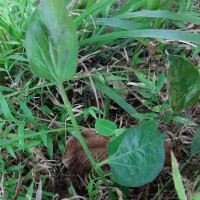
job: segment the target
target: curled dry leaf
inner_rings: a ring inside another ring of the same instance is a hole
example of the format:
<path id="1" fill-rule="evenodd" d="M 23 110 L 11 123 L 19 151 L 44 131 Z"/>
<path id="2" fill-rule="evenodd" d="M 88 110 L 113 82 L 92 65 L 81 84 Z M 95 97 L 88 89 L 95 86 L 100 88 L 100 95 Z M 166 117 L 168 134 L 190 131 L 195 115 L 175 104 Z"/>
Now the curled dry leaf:
<path id="1" fill-rule="evenodd" d="M 66 147 L 65 153 L 64 154 L 62 160 L 64 164 L 68 169 L 69 170 L 69 174 L 78 174 L 83 175 L 91 172 L 92 167 L 81 145 L 77 139 L 73 136 L 71 136 L 67 142 Z M 82 135 L 86 141 L 86 143 L 93 156 L 96 161 L 100 162 L 104 160 L 108 157 L 108 153 L 106 149 L 109 139 L 100 135 L 97 134 L 93 131 L 89 129 L 82 131 Z"/>

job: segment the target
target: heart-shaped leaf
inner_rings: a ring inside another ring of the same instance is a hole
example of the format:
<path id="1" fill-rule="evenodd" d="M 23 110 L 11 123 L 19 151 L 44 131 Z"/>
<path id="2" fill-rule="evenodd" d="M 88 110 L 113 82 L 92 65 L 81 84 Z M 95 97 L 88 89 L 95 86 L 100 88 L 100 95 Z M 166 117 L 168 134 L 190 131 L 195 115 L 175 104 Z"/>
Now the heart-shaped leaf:
<path id="1" fill-rule="evenodd" d="M 140 186 L 152 181 L 159 173 L 162 169 L 164 165 L 165 159 L 165 154 L 164 143 L 165 135 L 157 132 L 157 121 L 149 121 L 143 123 L 139 126 L 130 128 L 118 137 L 114 139 L 109 143 L 108 148 L 109 155 L 108 162 L 110 166 L 112 171 L 113 179 L 118 183 L 124 186 L 131 187 L 135 187 Z"/>
<path id="2" fill-rule="evenodd" d="M 179 114 L 181 110 L 185 108 L 188 108 L 196 104 L 199 98 L 200 92 L 200 75 L 197 69 L 192 63 L 179 56 L 169 56 L 170 65 L 168 70 L 167 83 L 168 93 L 169 99 L 169 103 L 175 114 Z"/>
<path id="3" fill-rule="evenodd" d="M 43 0 L 38 7 L 32 17 L 29 24 L 26 34 L 26 46 L 27 54 L 30 64 L 32 70 L 35 75 L 49 80 L 53 82 L 62 82 L 68 80 L 72 78 L 76 72 L 77 61 L 78 47 L 78 43 L 75 25 L 71 17 L 69 17 L 66 9 L 63 0 Z"/>

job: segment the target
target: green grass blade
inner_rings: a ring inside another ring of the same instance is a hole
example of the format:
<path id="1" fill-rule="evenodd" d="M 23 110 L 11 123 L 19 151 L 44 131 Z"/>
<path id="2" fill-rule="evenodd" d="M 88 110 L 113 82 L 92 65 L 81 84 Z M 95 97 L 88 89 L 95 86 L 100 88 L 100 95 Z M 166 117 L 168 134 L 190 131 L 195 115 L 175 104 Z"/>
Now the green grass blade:
<path id="1" fill-rule="evenodd" d="M 76 24 L 77 24 L 83 20 L 85 18 L 90 15 L 94 12 L 96 12 L 101 9 L 104 10 L 106 6 L 111 5 L 116 1 L 114 0 L 104 0 L 100 1 L 87 9 L 80 15 L 74 20 Z"/>
<path id="2" fill-rule="evenodd" d="M 117 104 L 131 115 L 134 116 L 132 115 L 139 113 L 129 104 L 118 94 L 109 87 L 104 84 L 100 81 L 96 79 L 93 80 L 94 83 L 96 88 L 101 92 L 106 95 L 111 99 L 115 101 Z"/>
<path id="3" fill-rule="evenodd" d="M 171 153 L 171 157 L 172 161 L 171 159 L 172 165 L 172 171 L 173 179 L 176 191 L 178 196 L 180 200 L 187 200 L 184 188 L 183 183 L 181 179 L 181 177 L 178 166 L 178 163 L 172 151 Z"/>
<path id="4" fill-rule="evenodd" d="M 157 10 L 153 11 L 149 10 L 144 10 L 136 12 L 135 12 L 123 14 L 115 17 L 120 18 L 131 18 L 138 17 L 159 18 L 163 18 L 168 19 L 181 21 L 186 22 L 190 22 L 196 24 L 200 24 L 200 17 L 193 16 L 189 14 L 185 14 L 177 13 L 165 10 Z"/>
<path id="5" fill-rule="evenodd" d="M 120 38 L 132 37 L 151 38 L 157 38 L 170 40 L 181 41 L 197 43 L 199 44 L 200 42 L 200 34 L 196 34 L 188 32 L 175 30 L 169 30 L 151 29 L 141 29 L 143 30 L 125 31 L 121 31 L 113 33 L 105 34 L 100 36 L 96 36 L 80 41 L 80 45 L 82 46 L 88 44 L 90 44 L 94 42 L 106 41 L 107 40 L 108 42 L 115 39 Z"/>
<path id="6" fill-rule="evenodd" d="M 11 120 L 15 120 L 14 119 L 9 108 L 7 103 L 2 93 L 0 93 L 0 106 L 2 111 L 6 118 L 7 119 L 13 121 Z"/>
<path id="7" fill-rule="evenodd" d="M 146 24 L 138 23 L 137 22 L 133 22 L 126 20 L 119 19 L 113 18 L 98 18 L 88 21 L 89 24 L 101 25 L 105 25 L 119 28 L 127 30 L 142 29 L 146 28 L 150 28 L 151 27 Z"/>
<path id="8" fill-rule="evenodd" d="M 119 15 L 125 13 L 130 10 L 136 10 L 140 8 L 141 8 L 146 5 L 146 0 L 133 0 L 135 1 L 131 1 L 124 6 L 122 7 L 114 13 L 114 16 Z"/>

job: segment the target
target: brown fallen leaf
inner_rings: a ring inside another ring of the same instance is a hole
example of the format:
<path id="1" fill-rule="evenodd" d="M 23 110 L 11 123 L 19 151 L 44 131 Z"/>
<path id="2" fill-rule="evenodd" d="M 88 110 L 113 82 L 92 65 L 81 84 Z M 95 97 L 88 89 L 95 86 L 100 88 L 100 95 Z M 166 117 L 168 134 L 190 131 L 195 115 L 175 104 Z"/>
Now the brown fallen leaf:
<path id="1" fill-rule="evenodd" d="M 178 150 L 174 148 L 171 148 L 171 147 L 170 143 L 166 142 L 165 143 L 165 157 L 166 155 L 165 162 L 165 166 L 167 167 L 171 167 L 171 152 L 172 150 L 178 162 L 179 161 L 180 161 L 182 156 L 181 152 Z"/>
<path id="2" fill-rule="evenodd" d="M 73 136 L 71 136 L 68 140 L 66 144 L 66 150 L 63 156 L 62 160 L 64 164 L 68 169 L 69 170 L 69 174 L 77 174 L 82 175 L 90 173 L 92 168 L 91 164 L 88 159 L 81 145 L 77 139 Z M 92 155 L 96 161 L 100 162 L 104 160 L 108 157 L 108 153 L 106 149 L 106 147 L 109 141 L 109 139 L 100 135 L 96 134 L 93 130 L 87 129 L 83 131 L 82 130 L 82 135 L 86 141 L 86 143 L 92 154 Z"/>

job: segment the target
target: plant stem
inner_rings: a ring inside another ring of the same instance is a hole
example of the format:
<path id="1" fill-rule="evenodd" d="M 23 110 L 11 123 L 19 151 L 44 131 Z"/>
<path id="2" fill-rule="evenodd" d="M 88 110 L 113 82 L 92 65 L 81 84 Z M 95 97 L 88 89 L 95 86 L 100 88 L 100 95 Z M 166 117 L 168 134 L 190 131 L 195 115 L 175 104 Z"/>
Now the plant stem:
<path id="1" fill-rule="evenodd" d="M 76 119 L 72 110 L 72 107 L 70 102 L 68 98 L 62 83 L 58 83 L 58 85 L 60 92 L 62 98 L 65 106 L 67 110 L 73 126 L 74 128 L 75 134 L 74 134 L 75 136 L 79 141 L 89 160 L 92 165 L 92 166 L 96 171 L 99 177 L 101 178 L 105 185 L 111 198 L 114 199 L 116 199 L 115 198 L 109 185 L 105 178 L 101 169 L 97 164 L 92 155 L 85 141 L 85 140 L 80 132 Z"/>

